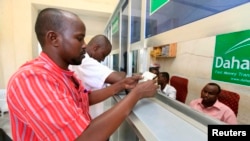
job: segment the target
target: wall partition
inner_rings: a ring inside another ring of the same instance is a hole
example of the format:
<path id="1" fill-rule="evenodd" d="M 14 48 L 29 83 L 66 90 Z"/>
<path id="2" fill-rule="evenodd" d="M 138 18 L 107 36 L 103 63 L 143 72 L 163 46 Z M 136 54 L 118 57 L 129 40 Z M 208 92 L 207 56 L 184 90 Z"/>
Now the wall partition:
<path id="1" fill-rule="evenodd" d="M 106 33 L 111 33 L 111 39 L 113 47 L 113 52 L 110 54 L 114 54 L 115 51 L 118 56 L 118 60 L 111 59 L 119 64 L 119 66 L 112 66 L 117 70 L 121 70 L 125 71 L 130 74 L 135 73 L 140 73 L 146 70 L 149 65 L 150 61 L 145 58 L 148 54 L 145 48 L 157 46 L 172 43 L 179 40 L 173 41 L 167 37 L 169 32 L 184 26 L 201 20 L 208 17 L 247 3 L 250 1 L 248 0 L 227 0 L 229 1 L 213 0 L 209 1 L 205 0 L 159 0 L 158 1 L 152 0 L 148 0 L 144 1 L 140 0 L 133 1 L 125 0 L 121 0 L 117 6 L 114 13 L 111 18 L 107 25 Z M 135 61 L 134 58 L 135 52 L 137 52 L 137 59 L 144 58 L 143 62 L 140 60 Z M 186 39 L 189 39 L 190 35 L 186 35 Z M 136 65 L 140 68 L 135 68 Z"/>

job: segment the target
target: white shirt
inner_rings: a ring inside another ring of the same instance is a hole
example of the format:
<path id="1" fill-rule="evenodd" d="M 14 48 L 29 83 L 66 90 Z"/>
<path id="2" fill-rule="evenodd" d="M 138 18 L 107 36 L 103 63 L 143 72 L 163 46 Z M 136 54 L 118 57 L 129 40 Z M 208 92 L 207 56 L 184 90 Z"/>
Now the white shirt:
<path id="1" fill-rule="evenodd" d="M 176 99 L 176 89 L 172 86 L 168 84 L 167 84 L 161 92 L 167 96 L 171 98 Z"/>
<path id="2" fill-rule="evenodd" d="M 96 90 L 105 87 L 105 80 L 113 71 L 113 70 L 102 64 L 93 58 L 91 58 L 86 52 L 85 57 L 82 61 L 81 65 L 70 65 L 69 68 L 70 69 L 75 72 L 79 79 L 81 79 L 83 83 L 85 88 L 89 90 Z"/>
<path id="3" fill-rule="evenodd" d="M 105 87 L 106 85 L 105 81 L 108 76 L 113 72 L 113 70 L 102 64 L 93 58 L 91 57 L 90 57 L 86 52 L 85 57 L 82 61 L 81 65 L 71 65 L 70 64 L 69 69 L 75 72 L 78 78 L 82 80 L 82 84 L 83 83 L 85 88 L 89 90 L 95 90 L 100 89 Z M 90 106 L 90 115 L 94 118 L 104 112 L 104 102 L 100 102 L 100 103 Z"/>

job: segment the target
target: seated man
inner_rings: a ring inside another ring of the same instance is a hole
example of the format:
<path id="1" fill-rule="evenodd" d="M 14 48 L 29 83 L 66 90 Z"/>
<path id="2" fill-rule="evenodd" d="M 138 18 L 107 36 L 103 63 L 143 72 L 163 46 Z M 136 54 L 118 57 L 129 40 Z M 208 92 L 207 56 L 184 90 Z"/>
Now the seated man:
<path id="1" fill-rule="evenodd" d="M 221 89 L 219 85 L 215 83 L 208 83 L 202 90 L 201 94 L 201 98 L 193 100 L 190 102 L 190 106 L 194 109 L 204 113 L 210 116 L 229 124 L 237 124 L 237 120 L 236 116 L 232 110 L 227 106 L 219 101 L 218 98 L 219 95 L 221 91 Z"/>
<path id="2" fill-rule="evenodd" d="M 158 76 L 158 85 L 160 85 L 159 91 L 167 96 L 169 96 L 171 98 L 176 99 L 176 89 L 172 86 L 169 84 L 169 73 L 167 72 L 160 72 Z"/>

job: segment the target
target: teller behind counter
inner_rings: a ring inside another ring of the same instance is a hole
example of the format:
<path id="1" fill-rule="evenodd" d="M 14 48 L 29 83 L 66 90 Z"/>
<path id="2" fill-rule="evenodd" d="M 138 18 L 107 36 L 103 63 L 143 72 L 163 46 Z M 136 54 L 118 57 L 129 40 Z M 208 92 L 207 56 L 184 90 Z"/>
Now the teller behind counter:
<path id="1" fill-rule="evenodd" d="M 126 120 L 128 126 L 121 127 L 113 136 L 113 140 L 119 139 L 120 141 L 123 139 L 133 141 L 133 140 L 148 141 L 163 141 L 167 140 L 176 141 L 188 140 L 197 141 L 207 141 L 207 125 L 226 124 L 218 120 L 212 118 L 206 115 L 196 111 L 187 105 L 183 103 L 165 96 L 165 95 L 158 92 L 154 98 L 149 98 L 141 99 L 136 105 L 131 113 Z M 124 91 L 112 97 L 114 98 L 114 104 L 123 99 L 126 95 Z M 129 135 L 132 133 L 127 130 L 132 130 L 133 134 L 135 134 L 136 138 L 132 137 L 135 135 Z"/>

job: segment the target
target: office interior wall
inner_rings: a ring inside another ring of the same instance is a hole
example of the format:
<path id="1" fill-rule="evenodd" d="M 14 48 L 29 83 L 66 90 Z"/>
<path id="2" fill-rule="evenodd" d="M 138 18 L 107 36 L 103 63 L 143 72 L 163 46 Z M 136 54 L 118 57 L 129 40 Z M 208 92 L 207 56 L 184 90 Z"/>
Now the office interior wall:
<path id="1" fill-rule="evenodd" d="M 89 24 L 92 26 L 87 26 L 86 37 L 86 42 L 88 42 L 94 35 L 98 33 L 102 34 L 103 30 L 99 31 L 91 30 L 89 29 L 97 29 L 102 26 L 105 27 L 106 22 L 103 20 L 108 20 L 115 7 L 119 1 L 115 0 L 76 0 L 72 1 L 64 0 L 20 0 L 0 0 L 0 60 L 0 88 L 7 88 L 7 83 L 10 77 L 22 64 L 38 55 L 38 43 L 34 31 L 34 25 L 37 14 L 39 10 L 48 7 L 53 7 L 60 8 L 72 11 L 77 14 L 83 19 L 95 17 L 97 18 L 97 22 L 103 22 L 103 25 L 96 25 L 91 22 L 85 24 Z M 84 13 L 84 18 L 80 15 Z M 85 16 L 89 15 L 90 17 Z"/>
<path id="2" fill-rule="evenodd" d="M 4 81 L 5 77 L 4 76 L 8 75 L 8 72 L 3 70 L 5 68 L 5 69 L 9 69 L 10 66 L 11 68 L 11 63 L 10 65 L 5 67 L 4 65 L 5 64 L 4 61 L 9 59 L 8 55 L 9 56 L 6 52 L 6 50 L 9 50 L 8 46 L 9 47 L 13 46 L 11 41 L 9 37 L 12 37 L 12 21 L 11 16 L 7 16 L 10 15 L 12 15 L 11 6 L 12 2 L 7 0 L 4 1 L 2 0 L 0 2 L 0 86 L 4 87 Z M 11 32 L 4 32 L 3 33 L 4 29 L 7 29 Z M 3 48 L 5 46 L 7 47 L 5 48 Z"/>
<path id="3" fill-rule="evenodd" d="M 177 43 L 177 54 L 175 58 L 160 58 L 156 60 L 151 58 L 150 62 L 155 61 L 159 62 L 161 66 L 160 71 L 168 71 L 172 77 L 172 75 L 177 75 L 185 77 L 189 79 L 188 90 L 188 94 L 186 102 L 187 105 L 193 99 L 200 97 L 201 90 L 205 84 L 212 81 L 217 83 L 224 89 L 236 92 L 240 95 L 239 109 L 239 113 L 237 118 L 239 123 L 246 124 L 250 124 L 250 102 L 249 104 L 250 96 L 249 92 L 250 90 L 250 86 L 246 86 L 225 82 L 211 80 L 211 76 L 213 60 L 215 43 L 215 36 L 219 34 L 228 33 L 250 29 L 250 19 L 248 18 L 248 14 L 250 11 L 250 3 L 244 5 L 221 13 L 204 19 L 187 25 L 173 30 L 164 35 L 168 42 L 162 41 L 162 44 L 169 43 Z M 148 56 L 150 56 L 149 53 L 152 48 L 148 47 Z M 154 39 L 150 39 L 151 40 L 147 41 L 153 44 Z M 158 45 L 161 41 L 161 40 L 157 40 Z"/>
<path id="4" fill-rule="evenodd" d="M 150 64 L 155 61 L 159 62 L 161 66 L 160 71 L 168 71 L 172 75 L 179 75 L 188 78 L 190 82 L 189 83 L 188 98 L 187 96 L 186 104 L 188 104 L 192 99 L 200 97 L 201 90 L 205 84 L 211 81 L 211 77 L 212 65 L 215 43 L 215 36 L 221 34 L 228 33 L 250 29 L 250 20 L 248 17 L 250 10 L 250 3 L 247 3 L 236 7 L 219 13 L 197 21 L 188 24 L 165 32 L 148 38 L 142 39 L 135 43 L 129 44 L 129 51 L 139 50 L 143 50 L 147 48 L 148 59 L 139 60 L 136 61 L 141 61 L 139 71 L 138 73 L 143 73 L 141 72 L 146 71 Z M 237 84 L 228 83 L 219 81 L 215 81 L 224 89 L 234 91 L 240 94 L 241 97 L 239 107 L 238 122 L 241 123 L 246 124 L 250 123 L 250 114 L 249 112 L 250 106 L 248 102 L 250 97 L 249 92 L 250 89 L 249 86 L 244 86 Z M 174 58 L 155 58 L 150 56 L 150 52 L 153 47 L 172 43 L 177 43 L 177 56 Z M 141 33 L 144 35 L 144 32 Z M 128 67 L 131 69 L 131 66 Z"/>
<path id="5" fill-rule="evenodd" d="M 30 11 L 29 10 L 30 8 L 27 0 L 22 1 L 6 0 L 1 0 L 0 8 L 1 10 L 0 15 L 1 19 L 1 23 L 0 28 L 1 28 L 0 33 L 1 39 L 0 37 L 1 61 L 0 59 L 1 64 L 0 68 L 1 72 L 0 73 L 1 78 L 0 79 L 1 83 L 0 88 L 5 88 L 7 84 L 8 83 L 6 83 L 10 76 L 16 68 L 20 66 L 21 62 L 24 62 L 31 57 L 31 38 L 30 34 L 31 29 L 28 27 L 31 27 L 31 20 L 29 15 Z"/>

